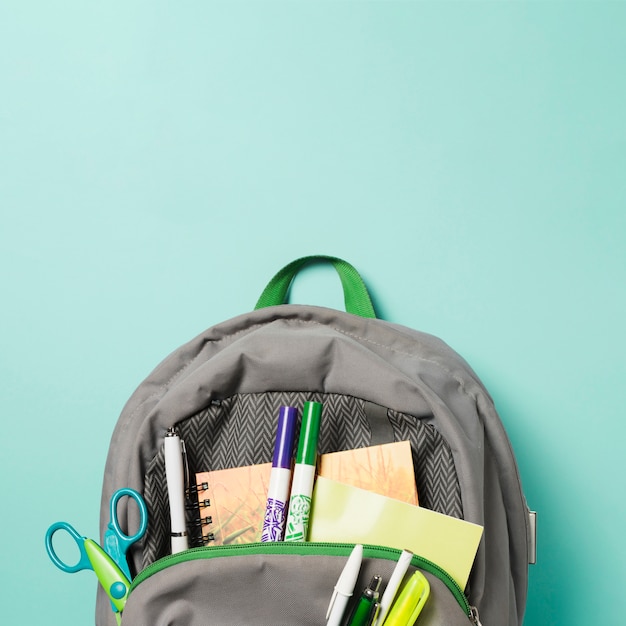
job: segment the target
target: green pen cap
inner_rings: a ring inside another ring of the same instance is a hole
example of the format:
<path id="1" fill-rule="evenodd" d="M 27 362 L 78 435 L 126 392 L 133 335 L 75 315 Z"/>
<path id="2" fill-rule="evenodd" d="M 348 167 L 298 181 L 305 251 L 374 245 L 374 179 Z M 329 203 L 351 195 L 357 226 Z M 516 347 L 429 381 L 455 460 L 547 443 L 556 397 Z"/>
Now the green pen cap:
<path id="1" fill-rule="evenodd" d="M 315 465 L 317 460 L 317 448 L 322 412 L 322 404 L 318 402 L 308 401 L 304 403 L 302 417 L 302 421 L 296 458 L 296 463 L 310 465 Z"/>

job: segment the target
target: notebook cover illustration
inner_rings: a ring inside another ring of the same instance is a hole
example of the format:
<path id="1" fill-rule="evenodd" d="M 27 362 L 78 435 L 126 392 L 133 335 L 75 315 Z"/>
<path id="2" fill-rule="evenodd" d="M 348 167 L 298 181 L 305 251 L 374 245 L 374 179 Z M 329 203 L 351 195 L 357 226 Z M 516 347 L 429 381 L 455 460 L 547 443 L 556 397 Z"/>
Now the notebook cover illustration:
<path id="1" fill-rule="evenodd" d="M 415 505 L 419 504 L 418 499 L 410 441 L 401 441 L 392 443 L 325 454 L 320 456 L 318 467 L 318 475 Z"/>
<path id="2" fill-rule="evenodd" d="M 205 522 L 207 518 L 212 519 L 210 523 L 202 523 L 204 538 L 213 535 L 206 542 L 210 545 L 226 545 L 250 543 L 260 541 L 264 518 L 271 468 L 271 463 L 203 472 L 196 474 L 201 521 Z"/>

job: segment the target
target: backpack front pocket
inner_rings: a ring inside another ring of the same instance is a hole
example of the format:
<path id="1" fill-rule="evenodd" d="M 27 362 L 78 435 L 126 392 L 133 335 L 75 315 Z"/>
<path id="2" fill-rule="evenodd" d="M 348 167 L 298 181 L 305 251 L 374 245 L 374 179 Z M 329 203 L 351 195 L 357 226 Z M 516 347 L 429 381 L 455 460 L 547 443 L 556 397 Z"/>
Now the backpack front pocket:
<path id="1" fill-rule="evenodd" d="M 198 548 L 160 559 L 138 575 L 133 583 L 122 619 L 122 625 L 134 626 L 323 626 L 334 587 L 354 544 L 287 543 L 283 542 Z M 414 557 L 409 571 L 420 569 L 428 579 L 431 587 L 430 597 L 420 617 L 420 626 L 466 626 L 470 623 L 471 610 L 463 593 L 449 576 L 430 562 Z M 389 578 L 400 554 L 398 550 L 375 546 L 364 546 L 364 558 L 348 611 L 374 575 L 381 575 L 384 584 Z"/>

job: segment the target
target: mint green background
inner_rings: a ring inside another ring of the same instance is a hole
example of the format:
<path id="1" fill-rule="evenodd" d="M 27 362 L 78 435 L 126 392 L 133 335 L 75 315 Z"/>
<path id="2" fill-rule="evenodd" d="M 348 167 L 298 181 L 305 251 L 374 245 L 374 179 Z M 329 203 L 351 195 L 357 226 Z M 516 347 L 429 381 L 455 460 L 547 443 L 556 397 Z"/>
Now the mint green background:
<path id="1" fill-rule="evenodd" d="M 214 323 L 250 309 L 274 272 L 300 254 L 325 253 L 347 258 L 363 273 L 383 318 L 441 336 L 471 363 L 492 393 L 516 451 L 529 504 L 540 513 L 539 563 L 532 569 L 526 626 L 623 623 L 623 585 L 626 580 L 624 470 L 626 112 L 626 4 L 619 2 L 302 3 L 118 2 L 5 0 L 0 6 L 0 177 L 2 300 L 0 310 L 2 533 L 2 623 L 60 625 L 92 623 L 95 582 L 91 574 L 63 575 L 46 558 L 42 539 L 49 523 L 64 518 L 88 535 L 97 532 L 100 486 L 109 438 L 122 405 L 142 379 L 170 351 Z M 343 307 L 339 284 L 328 267 L 308 269 L 294 285 L 292 301 Z"/>

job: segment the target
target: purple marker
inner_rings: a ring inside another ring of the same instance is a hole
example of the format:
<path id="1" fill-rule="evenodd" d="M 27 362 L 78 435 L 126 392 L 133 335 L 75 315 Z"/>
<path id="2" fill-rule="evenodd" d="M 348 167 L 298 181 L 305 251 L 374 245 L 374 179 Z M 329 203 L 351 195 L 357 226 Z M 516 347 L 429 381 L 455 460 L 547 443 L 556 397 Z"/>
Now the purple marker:
<path id="1" fill-rule="evenodd" d="M 264 542 L 281 541 L 283 538 L 291 481 L 293 449 L 294 445 L 297 419 L 297 409 L 292 407 L 280 407 L 275 445 L 269 485 L 267 503 L 261 540 Z"/>

